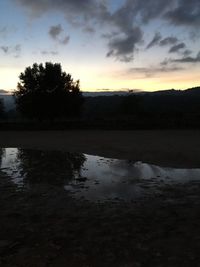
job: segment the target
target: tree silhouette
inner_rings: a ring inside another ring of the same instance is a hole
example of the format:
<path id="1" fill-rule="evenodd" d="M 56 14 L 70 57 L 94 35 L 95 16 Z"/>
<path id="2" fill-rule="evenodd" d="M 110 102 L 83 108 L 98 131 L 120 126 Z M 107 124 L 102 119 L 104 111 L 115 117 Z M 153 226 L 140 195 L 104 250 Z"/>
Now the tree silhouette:
<path id="1" fill-rule="evenodd" d="M 0 99 L 0 118 L 3 118 L 4 116 L 5 108 L 3 99 Z"/>
<path id="2" fill-rule="evenodd" d="M 140 110 L 141 107 L 142 97 L 134 94 L 132 95 L 126 96 L 122 98 L 122 102 L 121 104 L 120 111 L 122 115 L 137 115 Z"/>
<path id="3" fill-rule="evenodd" d="M 17 109 L 25 116 L 31 118 L 36 118 L 41 120 L 46 119 L 64 118 L 69 117 L 74 117 L 79 116 L 83 100 L 82 93 L 81 95 L 79 81 L 74 81 L 70 74 L 66 74 L 66 72 L 63 72 L 60 64 L 56 63 L 46 62 L 44 67 L 43 64 L 34 63 L 31 67 L 27 67 L 23 73 L 21 73 L 19 77 L 20 81 L 14 94 L 16 101 Z"/>

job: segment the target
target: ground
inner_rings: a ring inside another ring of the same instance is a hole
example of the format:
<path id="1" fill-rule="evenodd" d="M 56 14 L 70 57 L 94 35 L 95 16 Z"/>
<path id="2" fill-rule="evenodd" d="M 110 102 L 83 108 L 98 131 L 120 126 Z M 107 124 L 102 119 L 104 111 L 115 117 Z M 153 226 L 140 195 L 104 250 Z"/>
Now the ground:
<path id="1" fill-rule="evenodd" d="M 128 159 L 165 166 L 176 167 L 200 167 L 200 130 L 167 130 L 131 131 L 100 131 L 96 130 L 90 131 L 85 130 L 83 131 L 22 131 L 0 131 L 0 147 L 12 147 L 31 148 L 44 149 L 63 150 L 67 151 L 85 153 L 89 154 L 115 158 Z"/>
<path id="2" fill-rule="evenodd" d="M 135 267 L 172 267 L 179 266 L 184 267 L 200 265 L 200 184 L 192 182 L 178 186 L 170 185 L 154 195 L 130 202 L 120 201 L 93 202 L 75 198 L 69 194 L 60 186 L 43 183 L 37 183 L 28 190 L 20 191 L 5 174 L 0 175 L 0 267 L 30 267 L 35 266 L 40 267 L 89 266 L 100 267 L 104 266 Z M 138 159 L 158 164 L 158 162 L 168 165 L 182 166 L 186 167 L 193 166 L 199 166 L 199 156 L 200 144 L 198 131 L 185 131 L 113 132 L 90 132 L 86 131 L 76 132 L 0 132 L 0 141 L 1 147 L 15 147 L 51 149 L 59 149 L 131 159 Z"/>

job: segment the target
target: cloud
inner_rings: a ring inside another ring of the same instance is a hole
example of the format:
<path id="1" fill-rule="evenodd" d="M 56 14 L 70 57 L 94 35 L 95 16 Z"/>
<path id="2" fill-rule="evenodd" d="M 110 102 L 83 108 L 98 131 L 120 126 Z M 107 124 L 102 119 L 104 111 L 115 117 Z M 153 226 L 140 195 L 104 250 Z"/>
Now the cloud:
<path id="1" fill-rule="evenodd" d="M 175 37 L 171 36 L 172 37 L 167 37 L 161 40 L 159 44 L 161 46 L 173 45 L 177 43 L 178 41 L 179 40 Z"/>
<path id="2" fill-rule="evenodd" d="M 169 10 L 165 15 L 168 20 L 169 20 L 174 24 L 180 26 L 180 25 L 195 26 L 195 27 L 200 25 L 200 4 L 199 0 L 189 0 L 191 1 L 185 0 L 179 0 L 178 2 L 177 0 L 177 5 L 173 5 L 175 6 Z M 176 3 L 176 1 L 173 2 Z"/>
<path id="3" fill-rule="evenodd" d="M 196 56 L 197 57 L 191 57 L 187 56 L 189 57 L 184 57 L 180 59 L 173 59 L 172 62 L 181 63 L 200 63 L 200 51 L 199 51 Z"/>
<path id="4" fill-rule="evenodd" d="M 4 45 L 6 46 L 0 46 L 0 48 L 4 53 L 4 54 L 8 55 L 12 55 L 17 58 L 18 57 L 20 56 L 21 50 L 21 46 L 22 45 L 18 44 L 14 46 L 10 46 Z"/>
<path id="5" fill-rule="evenodd" d="M 41 54 L 44 55 L 54 55 L 52 56 L 58 55 L 58 52 L 56 51 L 48 51 L 45 50 L 41 51 Z"/>
<path id="6" fill-rule="evenodd" d="M 84 29 L 85 32 L 90 33 L 95 33 L 95 28 L 91 26 L 86 26 Z"/>
<path id="7" fill-rule="evenodd" d="M 63 38 L 65 39 L 60 40 L 60 43 L 64 45 L 68 44 L 70 40 L 70 36 L 66 36 L 66 37 Z"/>
<path id="8" fill-rule="evenodd" d="M 151 66 L 146 68 L 142 68 L 144 67 L 138 68 L 130 68 L 126 73 L 126 74 L 131 75 L 135 75 L 137 76 L 138 74 L 143 75 L 138 77 L 139 78 L 145 77 L 147 78 L 151 78 L 151 77 L 159 75 L 161 73 L 168 73 L 175 72 L 183 70 L 183 68 L 181 67 L 173 66 L 167 67 L 165 66 L 161 67 Z"/>
<path id="9" fill-rule="evenodd" d="M 57 1 L 53 0 L 15 0 L 18 4 L 26 9 L 32 17 L 39 17 L 43 15 L 45 13 L 53 11 L 59 11 L 65 14 L 66 19 L 72 23 L 79 24 L 80 24 L 80 20 L 85 21 L 89 20 L 93 17 L 99 16 L 100 13 L 104 12 L 105 5 L 103 0 L 98 1 L 94 0 L 61 0 Z"/>
<path id="10" fill-rule="evenodd" d="M 114 57 L 121 61 L 125 62 L 129 62 L 133 60 L 134 53 L 136 48 L 136 44 L 137 44 L 142 41 L 143 34 L 142 33 L 140 29 L 141 28 L 134 28 L 123 37 L 120 38 L 118 37 L 111 38 L 108 45 L 109 47 L 109 52 L 107 53 L 107 57 Z"/>
<path id="11" fill-rule="evenodd" d="M 41 16 L 47 12 L 58 11 L 62 12 L 65 16 L 66 20 L 74 27 L 80 26 L 84 31 L 93 31 L 94 29 L 93 24 L 96 27 L 100 27 L 105 29 L 105 33 L 107 32 L 109 37 L 107 40 L 108 51 L 107 56 L 113 57 L 119 60 L 126 61 L 130 61 L 133 57 L 136 45 L 141 41 L 142 36 L 142 32 L 139 26 L 134 24 L 134 18 L 132 12 L 133 11 L 129 12 L 130 7 L 132 5 L 131 1 L 126 1 L 122 8 L 119 8 L 113 13 L 109 10 L 107 5 L 107 0 L 63 0 L 56 1 L 52 0 L 13 0 L 15 1 L 27 10 L 32 17 L 36 17 Z M 62 29 L 61 25 L 56 25 L 50 29 L 49 33 L 54 40 L 60 36 Z M 114 37 L 110 34 L 113 30 L 113 28 L 118 35 Z M 131 11 L 133 8 L 131 7 Z"/>
<path id="12" fill-rule="evenodd" d="M 148 49 L 154 46 L 159 45 L 161 47 L 165 46 L 174 45 L 179 41 L 177 38 L 172 36 L 167 37 L 166 36 L 163 40 L 160 32 L 157 32 L 154 36 L 153 38 L 147 46 L 146 49 Z"/>
<path id="13" fill-rule="evenodd" d="M 9 49 L 9 47 L 7 46 L 2 46 L 0 47 L 2 51 L 6 54 L 8 53 Z"/>
<path id="14" fill-rule="evenodd" d="M 51 26 L 49 30 L 49 34 L 51 37 L 51 38 L 55 40 L 59 43 L 65 45 L 69 43 L 70 37 L 71 36 L 66 36 L 62 38 L 61 35 L 64 30 L 63 29 L 61 25 L 59 24 L 57 25 Z"/>
<path id="15" fill-rule="evenodd" d="M 190 55 L 191 53 L 192 55 L 192 51 L 188 49 L 184 50 L 186 51 L 182 51 L 184 52 L 182 53 L 184 57 L 186 57 Z"/>
<path id="16" fill-rule="evenodd" d="M 200 37 L 200 32 L 198 31 L 190 31 L 188 35 L 190 36 L 188 36 L 190 40 L 192 40 L 194 42 L 198 41 L 198 40 Z"/>
<path id="17" fill-rule="evenodd" d="M 49 30 L 49 34 L 53 39 L 57 39 L 59 35 L 60 35 L 63 30 L 60 24 L 53 26 L 51 26 Z"/>
<path id="18" fill-rule="evenodd" d="M 154 37 L 151 41 L 147 46 L 146 49 L 148 49 L 158 44 L 159 42 L 162 38 L 161 34 L 158 32 L 157 32 Z"/>
<path id="19" fill-rule="evenodd" d="M 170 48 L 169 53 L 175 53 L 180 51 L 180 50 L 185 48 L 186 47 L 185 43 L 180 43 L 176 45 L 175 45 Z"/>
<path id="20" fill-rule="evenodd" d="M 161 17 L 164 12 L 164 11 L 168 9 L 170 5 L 173 0 L 167 0 L 169 1 L 161 0 L 150 0 L 146 1 L 136 0 L 127 0 L 126 3 L 126 11 L 129 15 L 131 12 L 133 16 L 138 20 L 138 19 L 143 23 L 145 24 L 149 22 L 150 20 Z"/>
<path id="21" fill-rule="evenodd" d="M 161 62 L 160 63 L 161 66 L 166 66 L 170 63 L 170 59 L 166 58 Z"/>
<path id="22" fill-rule="evenodd" d="M 148 49 L 152 48 L 152 47 L 157 45 L 161 47 L 165 46 L 174 45 L 173 47 L 175 47 L 171 50 L 175 49 L 180 49 L 179 45 L 178 48 L 175 45 L 179 40 L 175 37 L 172 36 L 166 37 L 163 39 L 162 40 L 162 36 L 160 32 L 157 32 L 147 46 L 146 49 Z"/>
<path id="23" fill-rule="evenodd" d="M 79 27 L 85 32 L 98 32 L 107 36 L 106 40 L 108 48 L 107 57 L 114 57 L 115 59 L 128 62 L 134 58 L 134 52 L 138 45 L 142 44 L 143 36 L 143 27 L 148 23 L 154 20 L 158 23 L 164 22 L 165 26 L 174 25 L 177 27 L 190 27 L 190 30 L 195 32 L 198 26 L 200 26 L 200 4 L 199 0 L 147 0 L 126 0 L 120 1 L 119 7 L 113 11 L 109 6 L 110 0 L 53 0 L 13 0 L 28 11 L 31 16 L 36 18 L 53 11 L 60 12 L 64 15 L 68 23 L 69 23 L 74 27 Z M 155 45 L 163 46 L 172 45 L 179 45 L 176 37 L 167 37 L 163 40 L 158 32 L 147 46 L 147 49 Z M 52 28 L 50 33 L 52 38 L 56 39 L 61 35 L 62 31 L 61 25 L 54 25 L 58 28 Z M 60 43 L 68 43 L 67 36 L 61 40 L 59 37 Z M 174 49 L 178 51 L 180 48 L 170 48 L 172 54 Z M 111 33 L 115 32 L 115 36 Z"/>

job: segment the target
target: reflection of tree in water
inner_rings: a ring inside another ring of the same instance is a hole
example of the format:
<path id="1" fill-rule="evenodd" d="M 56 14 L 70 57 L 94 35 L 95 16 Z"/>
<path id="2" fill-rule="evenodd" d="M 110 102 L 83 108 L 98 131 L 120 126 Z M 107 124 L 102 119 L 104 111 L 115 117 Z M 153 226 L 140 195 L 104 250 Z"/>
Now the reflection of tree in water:
<path id="1" fill-rule="evenodd" d="M 22 176 L 24 176 L 24 183 L 28 182 L 29 183 L 39 183 L 46 182 L 52 184 L 63 184 L 72 180 L 75 176 L 80 175 L 80 170 L 85 160 L 85 156 L 80 153 L 70 153 L 58 151 L 48 151 L 32 150 L 28 150 L 18 149 L 18 159 L 20 163 L 19 167 L 21 171 Z"/>
<path id="2" fill-rule="evenodd" d="M 2 148 L 0 148 L 0 168 L 3 166 L 2 165 L 2 159 L 3 155 L 5 152 L 6 151 Z M 1 168 L 0 170 L 0 174 L 1 172 Z"/>
<path id="3" fill-rule="evenodd" d="M 2 163 L 2 158 L 4 151 L 4 149 L 2 148 L 0 148 L 0 167 Z"/>

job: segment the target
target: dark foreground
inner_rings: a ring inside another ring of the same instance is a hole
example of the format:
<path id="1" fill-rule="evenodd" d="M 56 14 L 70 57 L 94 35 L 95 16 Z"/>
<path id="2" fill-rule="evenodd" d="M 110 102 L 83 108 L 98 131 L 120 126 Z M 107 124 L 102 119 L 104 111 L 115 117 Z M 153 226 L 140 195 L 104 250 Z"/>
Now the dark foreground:
<path id="1" fill-rule="evenodd" d="M 27 191 L 22 192 L 4 176 L 1 174 L 0 186 L 0 266 L 5 267 L 37 267 L 92 266 L 117 266 L 124 267 L 132 266 L 136 267 L 143 266 L 161 267 L 186 266 L 200 266 L 200 185 L 196 183 L 188 183 L 184 185 L 166 187 L 159 193 L 133 202 L 113 201 L 101 203 L 94 203 L 84 200 L 73 199 L 65 190 L 56 185 L 36 184 Z"/>
<path id="2" fill-rule="evenodd" d="M 147 130 L 121 131 L 85 130 L 72 130 L 70 131 L 0 131 L 0 147 L 15 147 L 35 149 L 61 150 L 64 151 L 77 152 L 114 158 L 127 159 L 160 165 L 162 166 L 179 167 L 187 168 L 188 167 L 200 168 L 200 130 Z"/>
<path id="3" fill-rule="evenodd" d="M 200 182 L 190 182 L 180 185 L 168 185 L 156 193 L 131 202 L 120 201 L 90 202 L 83 199 L 76 199 L 61 187 L 53 184 L 41 183 L 36 183 L 26 191 L 20 191 L 17 186 L 1 172 L 0 177 L 0 267 L 74 267 L 78 266 L 85 267 L 144 267 L 176 267 L 200 266 Z M 83 131 L 81 132 L 24 132 L 5 132 L 0 134 L 0 142 L 2 147 L 18 147 L 52 149 L 57 149 L 118 157 L 155 163 L 160 162 L 168 166 L 181 166 L 188 167 L 192 166 L 199 167 L 200 140 L 198 131 L 146 132 L 139 131 L 135 132 L 93 132 Z"/>

